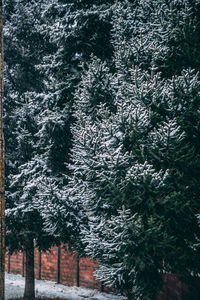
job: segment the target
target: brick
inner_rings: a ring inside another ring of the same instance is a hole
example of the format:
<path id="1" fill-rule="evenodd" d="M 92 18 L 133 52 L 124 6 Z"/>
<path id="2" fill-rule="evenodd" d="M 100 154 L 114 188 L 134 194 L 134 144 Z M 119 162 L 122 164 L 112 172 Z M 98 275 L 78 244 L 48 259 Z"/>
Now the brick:
<path id="1" fill-rule="evenodd" d="M 73 251 L 71 251 L 68 245 L 61 245 L 60 250 L 60 283 L 70 286 L 76 286 L 77 272 L 77 254 Z M 93 274 L 98 265 L 97 261 L 90 258 L 81 258 L 79 262 L 79 284 L 84 287 L 91 288 L 100 288 L 100 284 L 98 280 L 96 280 Z M 41 279 L 55 281 L 57 280 L 57 247 L 52 247 L 49 251 L 41 252 Z M 23 252 L 15 252 L 10 258 L 10 272 L 16 274 L 22 274 Z M 35 261 L 35 275 L 38 279 L 39 265 L 39 253 L 38 249 L 35 249 L 34 257 Z M 8 270 L 8 253 L 6 253 L 6 270 Z"/>

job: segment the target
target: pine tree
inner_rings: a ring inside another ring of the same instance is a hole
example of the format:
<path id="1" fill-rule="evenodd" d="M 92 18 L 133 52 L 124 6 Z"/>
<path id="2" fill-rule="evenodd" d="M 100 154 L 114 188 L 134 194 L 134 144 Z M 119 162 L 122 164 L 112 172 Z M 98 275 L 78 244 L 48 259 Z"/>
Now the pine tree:
<path id="1" fill-rule="evenodd" d="M 45 81 L 46 89 L 45 94 L 53 94 L 57 107 L 61 114 L 63 123 L 63 131 L 59 131 L 58 127 L 59 120 L 58 115 L 55 115 L 55 126 L 58 130 L 48 135 L 43 131 L 48 126 L 46 118 L 41 119 L 39 123 L 44 125 L 42 130 L 39 133 L 40 137 L 49 136 L 43 141 L 47 151 L 48 161 L 57 176 L 48 176 L 47 181 L 42 180 L 38 192 L 40 200 L 45 203 L 40 210 L 45 222 L 45 227 L 48 233 L 60 238 L 63 242 L 67 242 L 81 254 L 84 250 L 80 237 L 81 224 L 87 223 L 87 219 L 85 215 L 83 207 L 76 194 L 73 181 L 73 171 L 65 164 L 70 162 L 72 143 L 72 138 L 71 127 L 76 118 L 76 109 L 78 102 L 76 104 L 76 93 L 81 93 L 81 87 L 79 83 L 82 77 L 82 73 L 86 72 L 88 62 L 93 61 L 93 70 L 97 76 L 95 83 L 91 83 L 92 85 L 96 84 L 101 100 L 95 98 L 94 101 L 100 102 L 104 97 L 109 100 L 110 91 L 104 91 L 104 86 L 109 79 L 108 76 L 104 82 L 99 83 L 98 73 L 95 69 L 104 68 L 106 63 L 99 66 L 103 61 L 110 61 L 113 49 L 110 38 L 112 7 L 114 2 L 100 1 L 92 3 L 89 1 L 52 1 L 51 4 L 47 4 L 43 10 L 42 16 L 44 20 L 48 20 L 51 26 L 47 28 L 43 23 L 40 27 L 41 32 L 49 39 L 54 47 L 55 51 L 51 54 L 44 57 L 42 62 L 38 67 L 42 74 L 45 74 Z M 59 166 L 54 166 L 57 161 L 61 162 Z M 54 104 L 49 110 L 55 110 Z M 79 189 L 79 183 L 75 186 Z M 92 106 L 97 105 L 93 102 Z M 54 91 L 51 89 L 54 85 Z"/>
<path id="2" fill-rule="evenodd" d="M 99 2 L 97 8 L 87 1 L 83 4 L 82 2 L 60 1 L 23 1 L 6 2 L 5 9 L 6 73 L 5 114 L 5 120 L 7 151 L 7 207 L 6 211 L 7 229 L 7 243 L 10 251 L 21 249 L 27 253 L 27 278 L 24 297 L 30 299 L 34 298 L 33 243 L 41 249 L 47 249 L 53 243 L 67 242 L 75 248 L 82 249 L 78 238 L 80 231 L 80 224 L 87 222 L 85 215 L 81 210 L 80 202 L 74 202 L 73 193 L 67 185 L 69 179 L 62 174 L 70 175 L 70 170 L 66 167 L 71 149 L 71 131 L 70 127 L 74 119 L 72 115 L 73 107 L 73 95 L 77 84 L 80 80 L 80 63 L 84 63 L 89 60 L 92 52 L 105 60 L 109 58 L 112 52 L 112 47 L 110 41 L 110 13 L 103 15 L 110 5 L 103 5 Z M 102 40 L 107 46 L 101 45 Z M 92 30 L 96 25 L 96 32 Z"/>
<path id="3" fill-rule="evenodd" d="M 47 249 L 56 239 L 44 232 L 42 216 L 34 203 L 37 185 L 38 176 L 42 175 L 44 165 L 41 161 L 40 154 L 37 150 L 38 139 L 37 135 L 38 129 L 38 118 L 37 114 L 42 112 L 42 98 L 41 93 L 43 89 L 43 77 L 35 66 L 40 63 L 43 56 L 51 51 L 50 44 L 46 42 L 37 27 L 41 20 L 40 11 L 41 7 L 37 1 L 5 1 L 5 92 L 5 136 L 7 148 L 6 159 L 6 174 L 7 194 L 6 215 L 7 231 L 6 240 L 10 253 L 15 249 L 25 251 L 26 255 L 26 278 L 25 291 L 24 295 L 25 299 L 34 299 L 34 242 L 41 248 Z"/>
<path id="4" fill-rule="evenodd" d="M 71 183 L 75 198 L 82 201 L 89 221 L 89 227 L 85 226 L 82 232 L 87 254 L 100 261 L 100 266 L 95 275 L 105 284 L 114 287 L 127 295 L 128 299 L 155 299 L 163 287 L 163 275 L 167 272 L 177 274 L 184 283 L 195 286 L 199 271 L 198 257 L 199 253 L 199 229 L 196 215 L 200 208 L 199 203 L 199 153 L 199 63 L 192 55 L 197 51 L 199 43 L 199 1 L 151 1 L 131 1 L 117 2 L 113 14 L 112 40 L 114 49 L 113 64 L 109 64 L 111 68 L 93 68 L 94 61 L 89 64 L 75 95 L 77 108 L 76 117 L 77 121 L 73 128 L 74 142 L 71 167 L 74 176 Z"/>

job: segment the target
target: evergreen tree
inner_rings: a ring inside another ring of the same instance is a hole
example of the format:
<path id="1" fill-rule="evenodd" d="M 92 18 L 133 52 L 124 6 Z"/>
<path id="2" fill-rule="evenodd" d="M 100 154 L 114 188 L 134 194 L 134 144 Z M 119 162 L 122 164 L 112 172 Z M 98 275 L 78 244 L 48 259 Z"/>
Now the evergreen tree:
<path id="1" fill-rule="evenodd" d="M 48 87 L 45 93 L 48 94 L 54 84 L 54 99 L 56 99 L 57 106 L 62 113 L 62 118 L 66 120 L 63 132 L 58 131 L 50 134 L 51 144 L 46 154 L 50 158 L 49 163 L 53 164 L 57 161 L 62 162 L 62 165 L 56 166 L 52 166 L 57 176 L 52 176 L 47 181 L 43 180 L 39 186 L 38 194 L 41 201 L 45 204 L 40 209 L 44 219 L 46 231 L 54 236 L 59 237 L 63 242 L 67 242 L 80 253 L 83 253 L 83 246 L 79 238 L 80 234 L 81 224 L 88 223 L 82 205 L 74 192 L 74 186 L 71 182 L 73 176 L 71 168 L 66 165 L 70 160 L 72 140 L 71 131 L 71 127 L 76 118 L 76 108 L 78 103 L 74 104 L 74 94 L 81 92 L 81 87 L 77 93 L 76 90 L 82 77 L 81 73 L 86 72 L 88 61 L 93 60 L 94 64 L 93 69 L 97 76 L 95 83 L 100 86 L 101 99 L 106 98 L 105 103 L 109 98 L 110 92 L 106 95 L 103 82 L 99 83 L 98 73 L 94 68 L 100 64 L 100 61 L 109 61 L 112 55 L 113 49 L 110 38 L 112 9 L 113 9 L 113 2 L 101 1 L 94 2 L 88 1 L 51 1 L 51 4 L 47 3 L 43 10 L 43 19 L 51 25 L 47 28 L 43 23 L 40 27 L 40 30 L 51 42 L 55 49 L 54 53 L 44 57 L 42 62 L 38 67 L 42 74 L 45 74 L 45 85 Z M 55 127 L 58 127 L 57 120 L 55 116 Z M 46 124 L 46 118 L 39 123 Z M 49 135 L 46 141 L 46 146 L 49 142 Z M 44 133 L 40 130 L 40 137 Z M 77 190 L 80 186 L 77 182 Z M 97 98 L 95 101 L 100 102 Z"/>
<path id="2" fill-rule="evenodd" d="M 200 154 L 199 141 L 200 134 L 199 119 L 199 61 L 192 59 L 192 53 L 198 51 L 199 39 L 199 1 L 149 1 L 131 1 L 117 2 L 113 11 L 112 41 L 114 49 L 113 64 L 110 69 L 108 67 L 94 68 L 95 60 L 90 63 L 82 77 L 82 81 L 75 95 L 77 110 L 75 114 L 77 121 L 73 128 L 74 142 L 71 167 L 73 174 L 73 178 L 70 183 L 76 199 L 82 201 L 89 220 L 89 228 L 85 227 L 82 231 L 87 254 L 100 261 L 100 267 L 95 274 L 103 283 L 116 288 L 130 299 L 155 299 L 162 289 L 164 273 L 169 272 L 179 275 L 182 281 L 194 286 L 199 273 L 198 257 L 199 253 L 198 239 L 200 234 L 196 215 L 200 208 L 199 203 Z"/>
<path id="3" fill-rule="evenodd" d="M 35 196 L 38 182 L 42 174 L 48 171 L 45 164 L 41 161 L 41 154 L 44 153 L 44 148 L 37 150 L 39 139 L 37 134 L 39 129 L 38 125 L 39 119 L 38 115 L 45 110 L 42 108 L 45 98 L 42 92 L 44 88 L 43 80 L 44 76 L 39 71 L 36 67 L 41 61 L 44 54 L 49 53 L 52 49 L 50 44 L 44 39 L 43 35 L 39 32 L 37 27 L 41 20 L 40 10 L 42 2 L 38 5 L 38 1 L 5 1 L 5 107 L 5 128 L 6 150 L 6 180 L 7 190 L 6 219 L 7 231 L 6 240 L 10 253 L 17 249 L 26 252 L 26 280 L 24 298 L 29 299 L 34 299 L 34 243 L 42 249 L 47 249 L 54 242 L 55 244 L 55 239 L 44 231 L 43 220 L 41 215 L 35 204 Z"/>
<path id="4" fill-rule="evenodd" d="M 10 252 L 21 249 L 26 252 L 27 259 L 25 298 L 34 299 L 33 243 L 41 249 L 47 249 L 53 243 L 67 242 L 75 248 L 81 249 L 78 240 L 80 229 L 80 223 L 84 223 L 86 218 L 81 209 L 79 202 L 74 202 L 69 185 L 66 189 L 65 187 L 69 179 L 62 175 L 72 172 L 66 167 L 71 147 L 71 132 L 70 127 L 74 119 L 72 115 L 73 95 L 77 84 L 80 80 L 80 63 L 88 61 L 92 52 L 104 59 L 108 59 L 113 51 L 110 41 L 110 13 L 104 14 L 110 5 L 104 5 L 97 3 L 98 7 L 87 2 L 55 1 L 25 1 L 6 1 L 5 6 L 6 83 L 5 98 L 5 126 L 7 150 L 6 162 L 7 182 L 7 206 L 6 211 L 7 233 L 7 243 Z M 107 46 L 101 45 L 102 40 Z M 97 27 L 94 33 L 93 26 Z"/>
<path id="5" fill-rule="evenodd" d="M 178 273 L 185 282 L 193 284 L 199 272 L 199 265 L 197 260 L 199 231 L 196 215 L 199 211 L 199 108 L 199 15 L 200 9 L 198 1 L 153 0 L 143 1 L 87 1 L 56 0 L 35 2 L 37 1 L 23 1 L 5 2 L 6 81 L 5 100 L 5 127 L 7 146 L 7 241 L 11 250 L 22 249 L 27 251 L 32 267 L 33 241 L 42 249 L 46 249 L 53 243 L 68 242 L 80 252 L 86 246 L 86 253 L 100 260 L 100 267 L 96 274 L 103 282 L 127 294 L 128 298 L 153 299 L 162 288 L 162 273 L 169 272 Z M 26 288 L 25 297 L 34 298 L 32 279 L 31 288 Z M 83 235 L 82 243 L 79 237 L 81 231 Z"/>

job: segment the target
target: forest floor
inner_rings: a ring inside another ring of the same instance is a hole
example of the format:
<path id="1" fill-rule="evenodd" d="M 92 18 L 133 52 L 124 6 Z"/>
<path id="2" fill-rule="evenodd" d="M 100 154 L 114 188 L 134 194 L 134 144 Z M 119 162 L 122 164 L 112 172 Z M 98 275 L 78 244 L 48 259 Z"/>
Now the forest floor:
<path id="1" fill-rule="evenodd" d="M 55 283 L 50 281 L 42 280 L 35 280 L 36 299 L 55 300 L 59 299 L 60 300 L 123 300 L 127 299 L 123 297 L 105 293 L 101 293 L 97 290 L 95 290 L 79 287 L 70 287 Z M 5 287 L 5 300 L 22 300 L 24 289 L 24 278 L 20 275 L 6 274 Z"/>

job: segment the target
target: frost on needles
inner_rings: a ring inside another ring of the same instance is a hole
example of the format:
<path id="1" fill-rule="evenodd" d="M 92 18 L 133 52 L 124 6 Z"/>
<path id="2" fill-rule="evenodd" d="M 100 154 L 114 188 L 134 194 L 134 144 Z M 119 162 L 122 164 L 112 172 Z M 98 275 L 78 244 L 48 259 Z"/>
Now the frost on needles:
<path id="1" fill-rule="evenodd" d="M 100 261 L 100 266 L 95 275 L 106 285 L 112 286 L 132 299 L 154 299 L 163 288 L 163 274 L 169 272 L 180 275 L 182 281 L 195 286 L 200 266 L 197 260 L 199 249 L 196 245 L 199 235 L 199 230 L 196 214 L 199 210 L 199 96 L 199 63 L 192 60 L 189 56 L 199 45 L 197 18 L 200 9 L 197 2 L 191 3 L 183 1 L 140 1 L 136 4 L 129 1 L 116 3 L 112 19 L 112 39 L 114 50 L 112 64 L 107 61 L 107 68 L 94 66 L 98 60 L 93 57 L 82 77 L 76 96 L 76 124 L 72 127 L 74 140 L 71 166 L 74 176 L 70 184 L 78 183 L 78 197 L 83 203 L 90 225 L 82 230 L 82 237 L 86 247 L 87 254 Z M 189 29 L 196 42 L 189 46 L 190 54 L 182 48 Z M 104 83 L 103 91 L 98 88 Z"/>

